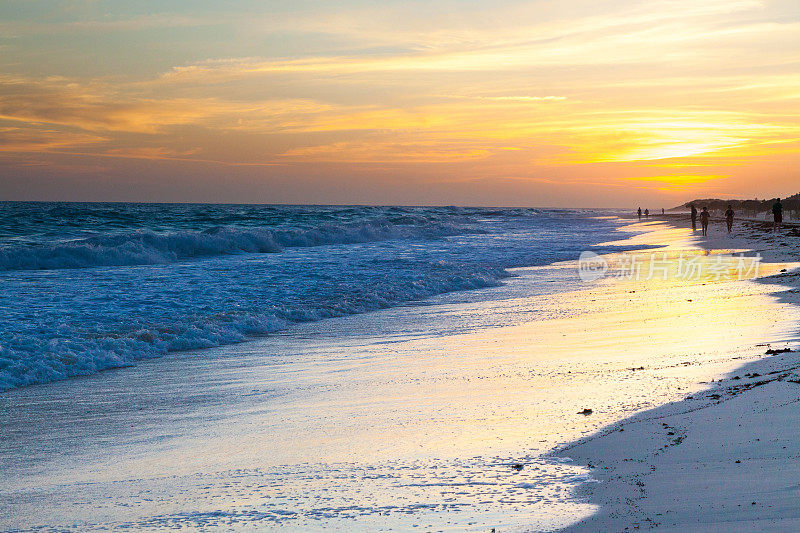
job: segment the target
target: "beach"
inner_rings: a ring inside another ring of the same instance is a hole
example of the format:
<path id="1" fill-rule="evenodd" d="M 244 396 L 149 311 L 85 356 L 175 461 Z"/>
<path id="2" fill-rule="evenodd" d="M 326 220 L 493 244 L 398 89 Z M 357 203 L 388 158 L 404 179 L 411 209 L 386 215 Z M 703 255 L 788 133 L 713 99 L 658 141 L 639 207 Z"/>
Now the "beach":
<path id="1" fill-rule="evenodd" d="M 800 516 L 796 503 L 800 486 L 797 482 L 799 449 L 796 437 L 800 428 L 797 406 L 800 401 L 800 363 L 796 338 L 784 343 L 761 346 L 763 358 L 749 362 L 702 384 L 702 389 L 676 401 L 623 420 L 584 440 L 564 447 L 559 453 L 589 467 L 597 484 L 585 485 L 579 490 L 600 509 L 597 514 L 564 531 L 621 531 L 636 530 L 729 532 L 734 531 L 792 531 L 800 528 Z M 769 261 L 796 261 L 799 256 L 797 230 L 791 226 L 774 235 L 765 222 L 737 222 L 732 236 L 726 235 L 723 222 L 716 222 L 699 244 L 708 250 L 726 246 L 752 250 Z M 762 281 L 786 287 L 779 294 L 780 301 L 795 305 L 800 304 L 800 277 L 796 270 L 788 269 Z M 686 227 L 686 216 L 668 217 L 675 225 Z"/>
<path id="2" fill-rule="evenodd" d="M 628 418 L 689 401 L 685 396 L 700 394 L 698 402 L 713 404 L 708 382 L 761 359 L 768 344 L 782 347 L 794 341 L 800 313 L 780 283 L 794 266 L 777 262 L 761 264 L 760 282 L 729 275 L 665 276 L 687 258 L 709 266 L 747 243 L 721 239 L 710 254 L 689 230 L 656 219 L 640 223 L 606 214 L 612 225 L 598 233 L 612 240 L 585 244 L 608 262 L 603 276 L 579 279 L 578 247 L 563 259 L 526 267 L 509 267 L 502 283 L 440 294 L 363 313 L 292 324 L 260 338 L 193 351 L 175 351 L 102 372 L 8 390 L 0 396 L 1 453 L 0 528 L 8 530 L 59 529 L 315 530 L 554 531 L 588 518 L 599 522 L 620 512 L 604 496 L 617 458 L 622 445 L 608 445 L 604 463 L 597 434 L 633 436 L 635 445 L 673 442 L 684 428 L 674 421 L 674 435 L 643 423 L 639 435 Z M 518 224 L 514 232 L 409 242 L 409 246 L 430 248 L 496 241 L 516 242 Z M 401 244 L 381 241 L 376 244 L 335 244 L 352 253 Z M 643 527 L 644 519 L 628 514 L 608 527 Z M 252 255 L 210 260 L 218 267 Z"/>
<path id="3" fill-rule="evenodd" d="M 800 267 L 800 39 L 800 0 L 430 1 L 391 0 L 176 2 L 2 0 L 0 18 L 0 533 L 83 532 L 371 532 L 492 533 L 659 530 L 720 532 L 800 530 Z"/>

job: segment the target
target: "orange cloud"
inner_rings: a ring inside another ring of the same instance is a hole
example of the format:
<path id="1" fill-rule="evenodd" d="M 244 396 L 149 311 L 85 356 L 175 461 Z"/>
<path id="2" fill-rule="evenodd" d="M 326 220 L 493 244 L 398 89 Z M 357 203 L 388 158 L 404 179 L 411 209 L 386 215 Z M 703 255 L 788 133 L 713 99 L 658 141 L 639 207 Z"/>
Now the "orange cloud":
<path id="1" fill-rule="evenodd" d="M 694 185 L 703 184 L 710 181 L 724 179 L 728 177 L 724 175 L 664 175 L 662 176 L 648 176 L 627 178 L 627 180 L 639 182 L 644 182 L 658 190 L 665 191 L 677 191 L 690 190 Z"/>
<path id="2" fill-rule="evenodd" d="M 338 142 L 330 144 L 288 150 L 278 156 L 282 159 L 296 161 L 355 162 L 363 162 L 378 163 L 384 162 L 401 163 L 438 163 L 464 161 L 484 159 L 492 153 L 488 150 L 476 148 L 455 143 L 439 142 L 421 142 L 383 141 L 376 140 L 367 142 Z"/>
<path id="3" fill-rule="evenodd" d="M 50 129 L 24 127 L 0 127 L 0 152 L 11 153 L 46 152 L 82 146 L 96 145 L 107 141 L 106 137 L 80 132 L 63 132 Z"/>

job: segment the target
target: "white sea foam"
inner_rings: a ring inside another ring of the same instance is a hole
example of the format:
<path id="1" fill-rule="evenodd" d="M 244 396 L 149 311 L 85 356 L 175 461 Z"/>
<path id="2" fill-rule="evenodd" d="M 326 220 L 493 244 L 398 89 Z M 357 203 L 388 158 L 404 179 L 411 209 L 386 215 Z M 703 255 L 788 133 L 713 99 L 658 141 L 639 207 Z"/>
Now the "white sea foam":
<path id="1" fill-rule="evenodd" d="M 333 244 L 349 244 L 380 241 L 392 239 L 427 239 L 463 233 L 481 231 L 450 223 L 393 224 L 385 220 L 371 220 L 363 223 L 343 224 L 323 224 L 318 227 L 305 229 L 289 228 L 256 228 L 214 227 L 202 231 L 188 230 L 162 233 L 146 230 L 101 235 L 57 243 L 36 243 L 20 245 L 10 245 L 0 248 L 0 270 L 24 270 L 75 268 L 98 266 L 119 266 L 169 263 L 193 258 L 248 253 L 276 253 L 290 247 L 308 247 Z"/>
<path id="2" fill-rule="evenodd" d="M 440 279 L 420 280 L 404 287 L 390 287 L 384 292 L 376 291 L 357 298 L 344 296 L 340 301 L 315 302 L 291 307 L 267 305 L 268 311 L 232 312 L 200 317 L 190 312 L 163 312 L 159 314 L 160 323 L 150 324 L 134 321 L 131 327 L 86 333 L 86 329 L 94 329 L 93 325 L 77 324 L 55 317 L 51 329 L 39 324 L 32 328 L 24 327 L 22 331 L 9 330 L 0 344 L 0 391 L 15 387 L 57 380 L 79 375 L 89 375 L 106 369 L 128 366 L 137 360 L 161 356 L 169 352 L 206 348 L 243 341 L 250 337 L 271 333 L 283 329 L 293 322 L 313 321 L 369 311 L 391 306 L 401 302 L 456 290 L 466 290 L 496 285 L 503 272 L 487 270 Z M 107 321 L 116 315 L 113 306 L 103 306 L 101 320 Z M 198 299 L 195 303 L 200 307 L 210 302 Z"/>
<path id="3" fill-rule="evenodd" d="M 177 351 L 219 346 L 274 332 L 296 323 L 366 312 L 442 293 L 495 286 L 507 275 L 506 268 L 574 258 L 586 246 L 609 239 L 615 224 L 572 213 L 544 213 L 526 209 L 227 206 L 157 206 L 138 204 L 5 204 L 0 207 L 0 308 L 5 310 L 0 319 L 0 390 L 89 374 Z"/>

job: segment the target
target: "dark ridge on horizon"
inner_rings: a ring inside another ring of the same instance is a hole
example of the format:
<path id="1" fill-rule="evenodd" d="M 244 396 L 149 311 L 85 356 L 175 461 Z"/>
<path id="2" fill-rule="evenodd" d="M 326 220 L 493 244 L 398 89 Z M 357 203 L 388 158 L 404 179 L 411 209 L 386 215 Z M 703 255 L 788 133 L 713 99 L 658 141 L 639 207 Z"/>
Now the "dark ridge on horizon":
<path id="1" fill-rule="evenodd" d="M 749 200 L 708 198 L 709 199 L 694 199 L 671 209 L 678 209 L 689 208 L 690 204 L 694 204 L 699 209 L 706 205 L 710 210 L 726 210 L 729 204 L 735 209 L 748 212 L 759 213 L 771 210 L 773 204 L 776 198 L 764 199 L 747 199 Z M 786 211 L 800 211 L 800 193 L 780 199 Z"/>

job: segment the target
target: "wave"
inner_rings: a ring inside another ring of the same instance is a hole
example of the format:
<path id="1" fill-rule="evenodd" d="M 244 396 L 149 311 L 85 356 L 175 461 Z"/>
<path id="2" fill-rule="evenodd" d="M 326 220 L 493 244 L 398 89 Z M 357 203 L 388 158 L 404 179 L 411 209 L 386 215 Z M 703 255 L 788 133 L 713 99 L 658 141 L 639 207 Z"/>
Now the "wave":
<path id="1" fill-rule="evenodd" d="M 150 205 L 146 204 L 91 205 L 27 204 L 21 206 L 0 204 L 0 272 L 5 290 L 0 292 L 0 332 L 0 391 L 136 364 L 138 360 L 161 356 L 171 352 L 220 346 L 275 332 L 293 324 L 363 313 L 448 292 L 497 286 L 514 266 L 546 264 L 575 257 L 590 244 L 609 241 L 616 228 L 611 222 L 529 209 L 427 207 Z M 293 248 L 383 242 L 378 246 L 337 246 L 311 253 L 278 253 Z M 129 265 L 160 265 L 149 268 L 124 268 Z M 199 260 L 213 257 L 227 257 L 224 261 Z"/>
<path id="2" fill-rule="evenodd" d="M 481 230 L 465 224 L 442 222 L 431 222 L 423 217 L 404 216 L 399 220 L 376 219 L 367 222 L 338 224 L 328 223 L 312 228 L 244 228 L 228 226 L 210 228 L 205 230 L 186 230 L 162 233 L 146 230 L 101 235 L 54 244 L 13 244 L 0 247 L 0 271 L 69 269 L 102 266 L 126 266 L 170 263 L 194 258 L 249 253 L 278 253 L 286 248 L 373 242 L 395 239 L 430 239 L 466 233 L 481 233 Z"/>
<path id="3" fill-rule="evenodd" d="M 462 265 L 436 264 L 440 272 L 420 277 L 412 283 L 397 285 L 378 285 L 360 296 L 344 295 L 319 303 L 302 306 L 271 305 L 261 311 L 236 311 L 217 313 L 202 317 L 194 316 L 171 317 L 168 321 L 152 323 L 130 323 L 123 331 L 87 331 L 88 324 L 76 329 L 65 319 L 50 324 L 51 329 L 45 332 L 39 327 L 9 332 L 0 344 L 0 392 L 18 387 L 54 381 L 76 376 L 93 374 L 103 370 L 132 366 L 138 360 L 159 357 L 171 352 L 215 347 L 235 343 L 281 330 L 294 323 L 307 322 L 361 313 L 394 306 L 407 301 L 416 300 L 447 292 L 497 286 L 508 274 L 502 268 L 478 268 L 464 274 Z"/>

